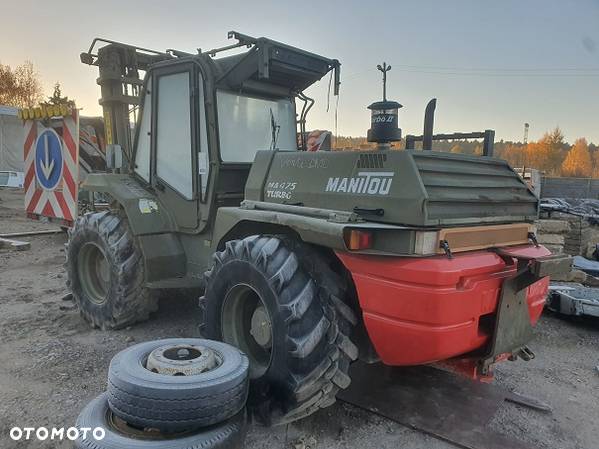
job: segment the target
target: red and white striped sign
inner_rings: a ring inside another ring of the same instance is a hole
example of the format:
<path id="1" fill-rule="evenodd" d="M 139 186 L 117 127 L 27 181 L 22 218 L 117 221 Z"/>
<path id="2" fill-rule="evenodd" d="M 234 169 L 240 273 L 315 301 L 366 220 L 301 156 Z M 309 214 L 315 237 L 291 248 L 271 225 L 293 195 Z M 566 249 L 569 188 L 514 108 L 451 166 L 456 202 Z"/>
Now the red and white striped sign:
<path id="1" fill-rule="evenodd" d="M 72 114 L 62 117 L 58 123 L 58 127 L 45 128 L 39 120 L 24 120 L 24 126 L 25 140 L 24 144 L 25 178 L 24 186 L 25 190 L 25 206 L 28 217 L 36 219 L 44 217 L 63 222 L 67 226 L 72 225 L 77 215 L 78 185 L 78 166 L 79 118 L 77 110 L 73 108 Z M 36 146 L 43 148 L 44 142 L 37 141 L 50 129 L 54 129 L 60 140 L 60 153 L 62 157 L 49 161 L 48 142 L 45 142 L 45 161 L 41 160 L 41 170 L 38 166 L 36 171 Z M 51 187 L 42 185 L 50 177 L 54 178 Z M 53 162 L 62 159 L 62 167 L 55 167 Z M 45 175 L 44 181 L 39 178 Z"/>

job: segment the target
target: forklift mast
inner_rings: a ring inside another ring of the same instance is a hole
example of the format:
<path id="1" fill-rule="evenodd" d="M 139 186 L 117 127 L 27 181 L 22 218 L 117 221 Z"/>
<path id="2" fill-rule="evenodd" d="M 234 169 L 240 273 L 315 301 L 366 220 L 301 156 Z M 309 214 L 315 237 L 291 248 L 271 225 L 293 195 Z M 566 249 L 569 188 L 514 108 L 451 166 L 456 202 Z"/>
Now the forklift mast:
<path id="1" fill-rule="evenodd" d="M 120 145 L 124 155 L 128 162 L 131 160 L 133 151 L 131 121 L 136 121 L 136 113 L 139 106 L 143 76 L 140 72 L 146 72 L 149 66 L 155 63 L 173 58 L 172 52 L 161 52 L 101 38 L 95 38 L 88 51 L 80 54 L 81 63 L 97 66 L 99 71 L 97 83 L 101 88 L 101 96 L 99 102 L 103 109 L 106 145 Z M 99 42 L 108 44 L 96 50 L 94 49 Z"/>

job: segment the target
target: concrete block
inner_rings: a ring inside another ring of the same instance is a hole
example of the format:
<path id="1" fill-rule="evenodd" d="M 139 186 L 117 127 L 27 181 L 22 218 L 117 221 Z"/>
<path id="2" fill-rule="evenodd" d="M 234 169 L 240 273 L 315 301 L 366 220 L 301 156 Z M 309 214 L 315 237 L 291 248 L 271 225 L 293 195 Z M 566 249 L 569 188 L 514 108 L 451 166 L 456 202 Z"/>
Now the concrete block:
<path id="1" fill-rule="evenodd" d="M 563 235 L 553 234 L 544 234 L 540 233 L 537 237 L 539 243 L 544 244 L 561 245 L 563 246 L 565 242 L 565 239 Z"/>
<path id="2" fill-rule="evenodd" d="M 544 244 L 543 246 L 547 248 L 553 254 L 565 254 L 563 246 L 559 245 Z M 568 254 L 567 251 L 566 254 Z"/>
<path id="3" fill-rule="evenodd" d="M 579 270 L 573 269 L 568 273 L 564 273 L 560 275 L 551 277 L 551 281 L 569 282 L 573 282 L 582 283 L 587 279 L 587 274 Z"/>
<path id="4" fill-rule="evenodd" d="M 570 226 L 568 221 L 564 220 L 545 219 L 543 220 L 538 220 L 536 223 L 537 230 L 539 234 L 557 234 L 568 233 L 570 230 Z"/>

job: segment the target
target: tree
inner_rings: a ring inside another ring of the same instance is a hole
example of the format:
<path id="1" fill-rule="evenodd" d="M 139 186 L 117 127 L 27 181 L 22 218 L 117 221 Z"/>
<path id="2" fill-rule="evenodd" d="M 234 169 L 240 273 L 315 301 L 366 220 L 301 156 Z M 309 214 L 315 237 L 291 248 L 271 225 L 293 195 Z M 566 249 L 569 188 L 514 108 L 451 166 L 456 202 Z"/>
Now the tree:
<path id="1" fill-rule="evenodd" d="M 587 141 L 583 138 L 578 138 L 575 143 L 568 153 L 562 165 L 562 175 L 566 176 L 581 177 L 590 177 L 593 171 L 592 160 Z"/>
<path id="2" fill-rule="evenodd" d="M 42 99 L 42 89 L 39 75 L 31 62 L 27 61 L 23 64 L 18 66 L 13 69 L 9 66 L 0 64 L 0 104 L 22 108 L 25 107 L 32 107 L 38 104 Z"/>
<path id="3" fill-rule="evenodd" d="M 512 167 L 523 167 L 527 166 L 526 161 L 526 148 L 521 145 L 509 144 L 496 150 L 497 156 L 502 158 L 506 160 Z"/>
<path id="4" fill-rule="evenodd" d="M 461 144 L 455 144 L 451 147 L 450 152 L 453 153 L 463 153 L 464 151 L 460 145 Z"/>
<path id="5" fill-rule="evenodd" d="M 62 96 L 61 86 L 59 82 L 56 82 L 54 86 L 53 95 L 48 97 L 48 101 L 43 104 L 48 105 L 63 105 L 74 106 L 74 101 L 69 99 L 68 96 Z"/>
<path id="6" fill-rule="evenodd" d="M 561 166 L 566 153 L 565 149 L 566 145 L 563 134 L 560 129 L 556 127 L 553 131 L 547 133 L 537 142 L 532 142 L 527 145 L 526 150 L 526 166 L 544 171 L 548 174 L 553 175 L 559 175 L 561 170 Z"/>

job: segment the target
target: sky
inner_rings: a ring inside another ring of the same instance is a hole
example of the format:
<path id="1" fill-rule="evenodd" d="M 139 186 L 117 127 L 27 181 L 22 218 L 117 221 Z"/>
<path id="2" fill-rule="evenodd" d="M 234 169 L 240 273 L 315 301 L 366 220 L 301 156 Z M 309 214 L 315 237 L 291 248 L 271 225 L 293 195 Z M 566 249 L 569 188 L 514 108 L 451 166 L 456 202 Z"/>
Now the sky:
<path id="1" fill-rule="evenodd" d="M 228 44 L 226 31 L 233 30 L 256 37 L 264 36 L 341 61 L 341 90 L 338 102 L 332 96 L 327 110 L 328 77 L 307 91 L 316 101 L 308 119 L 308 129 L 335 129 L 335 109 L 339 135 L 364 136 L 369 125 L 367 105 L 381 98 L 381 77 L 375 66 L 384 61 L 393 66 L 388 75 L 388 98 L 401 102 L 400 126 L 405 134 L 421 134 L 425 104 L 433 97 L 437 98 L 435 132 L 496 130 L 496 140 L 522 140 L 524 122 L 530 123 L 529 140 L 535 140 L 558 125 L 569 142 L 583 136 L 599 144 L 599 0 L 517 0 L 487 1 L 476 0 L 364 1 L 257 1 L 153 1 L 80 1 L 55 0 L 51 2 L 0 0 L 3 19 L 0 28 L 0 63 L 14 66 L 30 59 L 40 73 L 45 91 L 50 96 L 54 82 L 60 81 L 64 94 L 76 100 L 84 115 L 100 115 L 97 69 L 80 63 L 79 55 L 98 36 L 160 50 L 172 48 L 193 52 L 198 48 L 208 49 Z"/>

